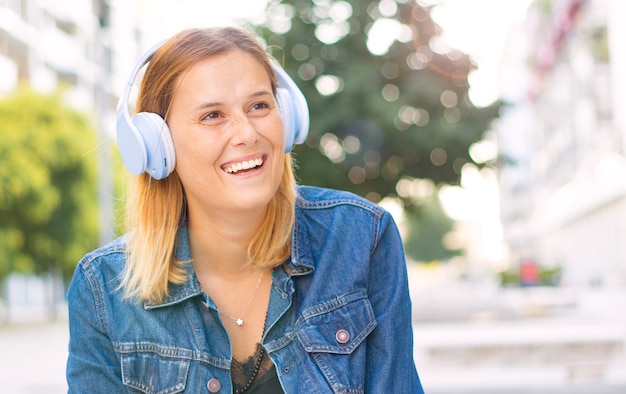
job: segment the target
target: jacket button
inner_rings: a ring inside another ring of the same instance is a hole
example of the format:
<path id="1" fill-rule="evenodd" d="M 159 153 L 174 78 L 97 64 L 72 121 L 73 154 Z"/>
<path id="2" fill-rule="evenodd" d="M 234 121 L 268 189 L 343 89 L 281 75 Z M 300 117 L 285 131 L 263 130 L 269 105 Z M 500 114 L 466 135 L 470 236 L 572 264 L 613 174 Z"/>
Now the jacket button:
<path id="1" fill-rule="evenodd" d="M 212 393 L 216 393 L 220 391 L 221 387 L 221 384 L 219 380 L 215 378 L 211 378 L 207 383 L 207 387 L 208 391 Z"/>
<path id="2" fill-rule="evenodd" d="M 344 344 L 348 342 L 350 338 L 350 335 L 347 330 L 341 329 L 336 332 L 336 339 L 339 343 Z"/>

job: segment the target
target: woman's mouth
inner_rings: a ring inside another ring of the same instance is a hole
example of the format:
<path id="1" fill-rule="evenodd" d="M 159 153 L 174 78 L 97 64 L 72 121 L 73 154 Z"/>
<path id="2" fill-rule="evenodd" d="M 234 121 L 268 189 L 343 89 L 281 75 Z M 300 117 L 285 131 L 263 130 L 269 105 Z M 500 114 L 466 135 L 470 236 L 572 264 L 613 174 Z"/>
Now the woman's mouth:
<path id="1" fill-rule="evenodd" d="M 262 158 L 257 158 L 255 159 L 247 160 L 235 163 L 230 164 L 224 167 L 224 171 L 230 174 L 234 174 L 243 173 L 259 168 L 263 165 L 264 161 Z"/>

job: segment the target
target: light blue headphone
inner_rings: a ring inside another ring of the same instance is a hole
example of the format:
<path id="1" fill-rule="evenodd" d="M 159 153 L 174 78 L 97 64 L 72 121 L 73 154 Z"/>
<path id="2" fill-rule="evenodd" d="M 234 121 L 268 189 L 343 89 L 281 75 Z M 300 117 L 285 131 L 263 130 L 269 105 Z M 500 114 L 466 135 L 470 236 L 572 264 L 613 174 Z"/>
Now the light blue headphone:
<path id="1" fill-rule="evenodd" d="M 146 172 L 153 178 L 159 180 L 168 176 L 175 169 L 176 159 L 174 146 L 168 126 L 163 118 L 156 113 L 144 112 L 137 113 L 131 117 L 128 106 L 130 92 L 139 72 L 148 62 L 165 41 L 162 41 L 149 50 L 139 59 L 132 72 L 118 104 L 116 126 L 118 145 L 123 162 L 132 174 L 139 175 Z M 309 114 L 306 99 L 295 83 L 288 75 L 276 62 L 271 61 L 278 80 L 276 97 L 284 128 L 284 147 L 286 153 L 291 151 L 293 145 L 303 143 L 307 136 L 309 128 Z"/>

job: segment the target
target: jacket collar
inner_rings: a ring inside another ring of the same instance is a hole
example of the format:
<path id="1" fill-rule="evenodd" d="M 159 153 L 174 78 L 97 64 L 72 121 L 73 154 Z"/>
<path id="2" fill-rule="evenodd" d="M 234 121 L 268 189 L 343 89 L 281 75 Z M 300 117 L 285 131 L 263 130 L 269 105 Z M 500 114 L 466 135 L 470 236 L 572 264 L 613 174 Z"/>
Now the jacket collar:
<path id="1" fill-rule="evenodd" d="M 148 302 L 144 303 L 144 308 L 148 310 L 177 304 L 190 298 L 201 295 L 203 291 L 199 282 L 194 272 L 190 254 L 188 229 L 186 221 L 182 221 L 177 234 L 175 250 L 175 259 L 180 262 L 187 273 L 188 280 L 181 284 L 177 285 L 169 283 L 168 296 L 164 298 L 161 302 L 155 303 Z"/>
<path id="2" fill-rule="evenodd" d="M 144 308 L 148 310 L 177 304 L 190 298 L 201 295 L 203 291 L 193 269 L 190 252 L 188 227 L 186 220 L 182 221 L 177 234 L 175 256 L 176 260 L 184 264 L 184 268 L 188 275 L 189 280 L 179 285 L 170 284 L 168 296 L 158 303 L 154 303 L 148 302 L 144 303 Z M 296 201 L 294 227 L 292 233 L 292 248 L 290 258 L 284 263 L 283 267 L 286 273 L 290 276 L 300 276 L 309 274 L 314 271 L 314 261 L 308 234 L 304 225 L 302 208 L 299 203 L 301 198 L 299 196 Z"/>
<path id="3" fill-rule="evenodd" d="M 311 246 L 304 219 L 304 214 L 300 205 L 301 197 L 298 196 L 296 202 L 294 227 L 292 233 L 292 245 L 290 259 L 285 263 L 284 268 L 287 273 L 291 276 L 296 276 L 305 275 L 313 272 L 315 267 Z"/>

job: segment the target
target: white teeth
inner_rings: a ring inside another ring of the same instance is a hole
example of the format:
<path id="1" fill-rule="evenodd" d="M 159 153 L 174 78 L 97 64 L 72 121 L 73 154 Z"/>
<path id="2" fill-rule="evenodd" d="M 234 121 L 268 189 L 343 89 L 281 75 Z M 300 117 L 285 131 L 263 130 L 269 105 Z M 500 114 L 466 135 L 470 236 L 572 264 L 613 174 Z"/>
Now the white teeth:
<path id="1" fill-rule="evenodd" d="M 261 166 L 263 164 L 263 160 L 260 158 L 255 159 L 241 162 L 234 164 L 231 165 L 225 168 L 226 172 L 231 174 L 236 172 L 253 168 Z"/>

